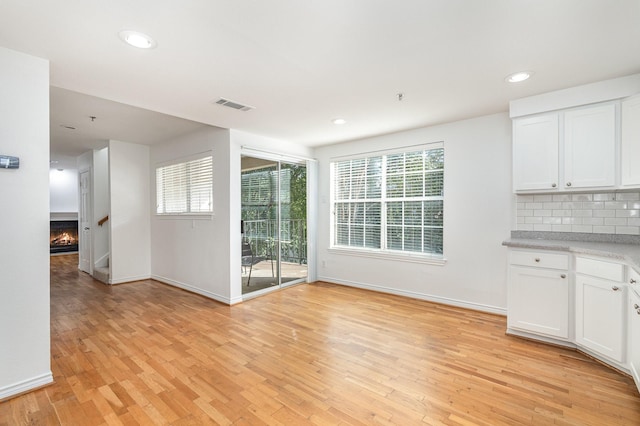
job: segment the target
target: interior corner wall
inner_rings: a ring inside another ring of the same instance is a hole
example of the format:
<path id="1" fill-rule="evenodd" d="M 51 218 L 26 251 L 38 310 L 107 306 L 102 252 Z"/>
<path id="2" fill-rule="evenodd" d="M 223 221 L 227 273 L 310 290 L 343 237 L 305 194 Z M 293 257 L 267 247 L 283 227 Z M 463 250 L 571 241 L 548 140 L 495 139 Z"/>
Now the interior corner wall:
<path id="1" fill-rule="evenodd" d="M 238 258 L 238 271 L 240 271 L 240 246 L 235 257 L 229 250 L 230 236 L 235 227 L 230 229 L 230 143 L 229 130 L 212 127 L 207 127 L 164 143 L 151 146 L 149 182 L 151 186 L 151 273 L 153 279 L 200 294 L 227 304 L 232 304 L 230 271 L 232 270 L 232 259 Z M 159 216 L 155 214 L 156 198 L 155 169 L 159 165 L 210 151 L 213 158 L 213 215 L 201 216 Z"/>
<path id="2" fill-rule="evenodd" d="M 91 258 L 94 263 L 92 266 L 92 270 L 97 266 L 106 266 L 110 252 L 110 233 L 111 221 L 107 221 L 101 226 L 98 225 L 98 221 L 110 214 L 109 166 L 109 147 L 98 149 L 92 151 L 91 195 L 92 205 L 92 218 L 91 225 L 92 231 L 91 235 L 93 247 L 92 248 Z"/>
<path id="3" fill-rule="evenodd" d="M 110 205 L 110 283 L 115 284 L 151 278 L 150 244 L 150 211 L 149 207 L 150 193 L 149 170 L 149 146 L 137 144 L 111 140 L 108 149 Z"/>
<path id="4" fill-rule="evenodd" d="M 87 151 L 77 157 L 77 166 L 79 174 L 84 171 L 92 169 L 93 165 L 93 151 Z"/>
<path id="5" fill-rule="evenodd" d="M 0 143 L 0 154 L 20 157 L 19 169 L 0 169 L 0 221 L 2 225 L 2 243 L 0 247 L 0 400 L 53 382 L 50 363 L 49 248 L 48 244 L 49 226 L 49 65 L 48 61 L 0 47 Z"/>
<path id="6" fill-rule="evenodd" d="M 319 161 L 318 279 L 332 282 L 502 314 L 506 314 L 507 286 L 507 250 L 500 243 L 509 238 L 515 202 L 511 189 L 511 122 L 506 112 L 458 122 L 317 148 L 315 154 Z M 330 163 L 334 157 L 398 148 L 436 141 L 444 141 L 445 157 L 444 198 L 444 255 L 447 260 L 443 266 L 386 259 L 377 259 L 331 252 L 329 239 L 332 216 L 330 209 Z"/>
<path id="7" fill-rule="evenodd" d="M 75 169 L 70 169 L 58 170 L 54 168 L 49 171 L 50 193 L 50 213 L 78 213 L 78 171 Z"/>

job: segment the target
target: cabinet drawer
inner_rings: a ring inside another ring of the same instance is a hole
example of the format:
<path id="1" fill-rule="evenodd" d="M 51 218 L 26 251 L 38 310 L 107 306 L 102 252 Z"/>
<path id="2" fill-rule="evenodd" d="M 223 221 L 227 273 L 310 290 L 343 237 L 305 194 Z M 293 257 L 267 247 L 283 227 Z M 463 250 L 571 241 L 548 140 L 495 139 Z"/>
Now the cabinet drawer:
<path id="1" fill-rule="evenodd" d="M 620 282 L 624 281 L 624 265 L 615 263 L 580 257 L 576 257 L 576 273 L 588 275 L 614 281 Z"/>
<path id="2" fill-rule="evenodd" d="M 555 269 L 568 269 L 569 265 L 569 256 L 565 254 L 559 254 L 544 252 L 514 251 L 512 251 L 510 261 L 511 265 L 531 266 L 535 267 Z"/>

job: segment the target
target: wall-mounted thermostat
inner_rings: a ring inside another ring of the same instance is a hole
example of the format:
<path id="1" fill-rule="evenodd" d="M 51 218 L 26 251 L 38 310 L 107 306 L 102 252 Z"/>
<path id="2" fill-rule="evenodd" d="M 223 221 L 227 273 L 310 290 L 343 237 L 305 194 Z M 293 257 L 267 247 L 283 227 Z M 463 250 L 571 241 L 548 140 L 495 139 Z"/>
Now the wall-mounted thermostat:
<path id="1" fill-rule="evenodd" d="M 17 157 L 2 155 L 0 155 L 0 168 L 11 169 L 18 169 L 19 167 L 19 158 Z"/>

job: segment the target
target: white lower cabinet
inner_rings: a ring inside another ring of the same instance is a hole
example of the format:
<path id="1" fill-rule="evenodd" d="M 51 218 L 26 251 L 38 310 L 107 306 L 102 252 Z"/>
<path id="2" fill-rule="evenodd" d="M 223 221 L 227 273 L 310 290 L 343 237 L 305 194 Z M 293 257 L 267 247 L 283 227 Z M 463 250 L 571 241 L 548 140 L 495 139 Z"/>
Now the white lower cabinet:
<path id="1" fill-rule="evenodd" d="M 629 299 L 629 362 L 631 371 L 640 392 L 640 295 L 636 294 L 634 291 L 630 290 Z"/>
<path id="2" fill-rule="evenodd" d="M 634 379 L 639 392 L 640 392 L 640 274 L 635 270 L 629 267 L 629 271 L 628 308 L 628 361 L 630 371 Z"/>
<path id="3" fill-rule="evenodd" d="M 624 284 L 577 273 L 576 278 L 576 318 L 575 327 L 577 344 L 617 362 L 624 362 L 625 337 L 626 333 L 625 322 L 626 288 Z"/>
<path id="4" fill-rule="evenodd" d="M 511 286 L 509 294 L 508 325 L 511 328 L 537 333 L 553 337 L 565 339 L 569 338 L 569 302 L 568 298 L 569 294 L 567 273 L 551 270 L 511 266 Z"/>
<path id="5" fill-rule="evenodd" d="M 559 254 L 519 251 L 512 251 L 510 269 L 510 282 L 508 292 L 508 325 L 510 329 L 533 333 L 559 339 L 569 339 L 569 299 L 568 256 L 563 254 Z"/>
<path id="6" fill-rule="evenodd" d="M 533 338 L 551 343 L 574 347 L 622 371 L 632 374 L 640 392 L 640 275 L 630 265 L 603 257 L 584 254 L 571 255 L 560 252 L 519 248 L 512 248 L 509 252 L 509 272 L 507 317 L 508 333 Z"/>

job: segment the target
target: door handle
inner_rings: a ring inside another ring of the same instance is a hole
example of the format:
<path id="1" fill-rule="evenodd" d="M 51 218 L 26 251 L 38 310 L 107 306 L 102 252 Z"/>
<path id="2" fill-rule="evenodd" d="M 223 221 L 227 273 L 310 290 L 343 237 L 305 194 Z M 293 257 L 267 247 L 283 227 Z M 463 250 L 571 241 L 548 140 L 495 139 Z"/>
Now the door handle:
<path id="1" fill-rule="evenodd" d="M 90 228 L 88 227 L 84 227 L 84 230 L 90 230 Z"/>

